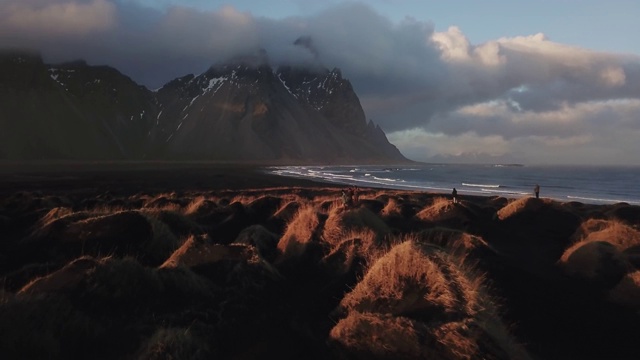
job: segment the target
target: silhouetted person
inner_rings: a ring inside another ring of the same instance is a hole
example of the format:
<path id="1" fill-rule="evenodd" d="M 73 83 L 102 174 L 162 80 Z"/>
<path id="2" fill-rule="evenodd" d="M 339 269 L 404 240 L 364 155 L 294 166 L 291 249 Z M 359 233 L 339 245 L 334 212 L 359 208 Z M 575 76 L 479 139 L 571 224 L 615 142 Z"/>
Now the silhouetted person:
<path id="1" fill-rule="evenodd" d="M 359 200 L 359 190 L 357 186 L 354 186 L 353 191 L 353 201 L 354 205 L 357 205 Z"/>
<path id="2" fill-rule="evenodd" d="M 343 201 L 343 205 L 345 208 L 349 206 L 350 197 L 345 190 L 342 190 L 342 192 L 341 196 Z"/>
<path id="3" fill-rule="evenodd" d="M 534 188 L 535 197 L 538 198 L 539 198 L 539 194 L 540 188 L 538 184 L 536 184 Z"/>
<path id="4" fill-rule="evenodd" d="M 453 188 L 452 195 L 453 203 L 457 203 L 458 202 L 457 199 L 457 192 L 456 188 Z"/>

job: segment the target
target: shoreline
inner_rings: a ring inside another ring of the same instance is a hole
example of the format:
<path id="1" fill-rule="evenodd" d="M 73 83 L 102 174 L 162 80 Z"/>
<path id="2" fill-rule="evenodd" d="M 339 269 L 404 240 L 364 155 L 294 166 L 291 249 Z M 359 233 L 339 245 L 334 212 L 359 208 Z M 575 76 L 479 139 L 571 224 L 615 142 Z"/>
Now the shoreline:
<path id="1" fill-rule="evenodd" d="M 345 183 L 317 178 L 308 178 L 270 173 L 268 169 L 279 165 L 265 165 L 193 161 L 195 162 L 104 161 L 90 162 L 62 161 L 60 162 L 18 162 L 14 163 L 0 162 L 0 194 L 24 191 L 49 192 L 57 194 L 69 191 L 75 193 L 123 192 L 132 195 L 138 192 L 158 192 L 191 190 L 198 191 L 263 189 L 278 187 L 317 189 L 325 188 L 338 189 L 345 189 L 355 184 Z M 421 194 L 451 198 L 450 191 L 432 189 L 392 187 L 364 185 L 355 185 L 362 189 Z M 534 196 L 533 192 L 529 195 L 518 196 L 494 194 L 474 194 L 458 189 L 458 197 L 479 200 L 494 198 L 502 198 L 513 201 Z M 541 196 L 541 199 L 546 199 L 560 203 L 577 203 L 589 206 L 614 206 L 618 204 L 638 205 L 621 201 L 599 202 L 594 203 L 569 199 Z"/>
<path id="2" fill-rule="evenodd" d="M 619 203 L 640 205 L 640 194 L 634 184 L 628 180 L 640 175 L 640 168 L 632 167 L 611 167 L 612 173 L 607 178 L 607 168 L 597 167 L 580 167 L 578 172 L 570 171 L 565 167 L 551 171 L 554 167 L 531 167 L 526 170 L 509 171 L 497 170 L 486 170 L 496 166 L 448 164 L 444 166 L 386 168 L 361 166 L 285 167 L 274 167 L 272 172 L 279 175 L 303 179 L 323 180 L 335 184 L 344 184 L 348 186 L 371 187 L 396 190 L 419 191 L 438 193 L 445 195 L 450 194 L 455 187 L 460 195 L 497 196 L 515 199 L 533 196 L 535 183 L 542 185 L 541 196 L 560 202 L 581 202 L 593 205 L 613 205 Z M 593 179 L 587 183 L 582 179 Z M 594 171 L 601 175 L 594 176 Z"/>

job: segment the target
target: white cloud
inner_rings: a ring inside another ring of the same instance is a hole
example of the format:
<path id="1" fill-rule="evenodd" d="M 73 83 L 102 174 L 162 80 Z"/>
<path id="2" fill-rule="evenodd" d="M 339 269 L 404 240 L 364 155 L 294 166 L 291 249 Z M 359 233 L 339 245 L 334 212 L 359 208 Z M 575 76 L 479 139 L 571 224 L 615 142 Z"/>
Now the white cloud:
<path id="1" fill-rule="evenodd" d="M 585 102 L 574 105 L 565 104 L 562 108 L 538 113 L 532 111 L 520 112 L 510 107 L 506 103 L 493 101 L 464 107 L 446 114 L 435 116 L 430 127 L 395 132 L 388 135 L 391 141 L 419 160 L 428 160 L 437 155 L 452 159 L 459 157 L 467 160 L 470 154 L 483 154 L 518 162 L 569 164 L 590 164 L 594 163 L 640 165 L 635 154 L 640 153 L 640 115 L 640 99 L 628 99 Z"/>
<path id="2" fill-rule="evenodd" d="M 0 5 L 0 29 L 5 32 L 18 32 L 39 33 L 47 37 L 56 36 L 81 36 L 111 29 L 115 25 L 117 13 L 115 4 L 107 0 L 76 1 L 70 0 L 35 1 L 31 0 L 21 1 L 10 1 Z"/>
<path id="3" fill-rule="evenodd" d="M 603 79 L 604 84 L 610 87 L 615 87 L 622 86 L 626 83 L 626 78 L 625 71 L 620 67 L 614 66 L 610 66 L 601 70 L 600 74 L 602 81 Z"/>

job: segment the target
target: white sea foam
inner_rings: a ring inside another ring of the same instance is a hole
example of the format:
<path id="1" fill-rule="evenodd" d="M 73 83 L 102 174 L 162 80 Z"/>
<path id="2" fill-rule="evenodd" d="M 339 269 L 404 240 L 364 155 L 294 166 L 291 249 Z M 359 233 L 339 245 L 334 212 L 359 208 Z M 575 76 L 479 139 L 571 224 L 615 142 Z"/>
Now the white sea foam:
<path id="1" fill-rule="evenodd" d="M 514 195 L 527 195 L 530 193 L 526 192 L 511 191 L 503 190 L 498 190 L 485 188 L 481 188 L 481 191 L 485 193 L 507 194 Z"/>
<path id="2" fill-rule="evenodd" d="M 492 188 L 499 188 L 500 186 L 501 185 L 486 184 L 482 184 L 464 183 L 463 181 L 462 185 L 465 186 L 473 187 Z"/>
<path id="3" fill-rule="evenodd" d="M 617 199 L 597 198 L 590 197 L 572 196 L 565 196 L 569 199 L 575 200 L 592 202 L 607 203 L 616 203 L 625 202 L 631 204 L 640 204 L 640 202 L 636 202 L 629 200 L 630 201 Z"/>
<path id="4" fill-rule="evenodd" d="M 376 176 L 372 177 L 377 180 L 385 181 L 390 182 L 394 182 L 398 181 L 397 179 L 385 178 L 374 177 Z"/>
<path id="5" fill-rule="evenodd" d="M 537 182 L 541 185 L 543 197 L 562 201 L 577 200 L 585 203 L 604 204 L 623 202 L 631 204 L 640 204 L 640 190 L 634 180 L 640 176 L 640 167 L 599 168 L 589 167 L 555 167 L 529 166 L 509 167 L 506 173 L 505 168 L 481 165 L 428 164 L 423 167 L 414 165 L 405 169 L 401 166 L 389 167 L 351 164 L 347 166 L 316 166 L 271 168 L 272 172 L 285 176 L 309 178 L 335 183 L 417 191 L 426 191 L 446 194 L 450 194 L 453 187 L 457 187 L 458 194 L 478 195 L 485 196 L 498 195 L 516 198 L 533 195 L 533 187 Z"/>

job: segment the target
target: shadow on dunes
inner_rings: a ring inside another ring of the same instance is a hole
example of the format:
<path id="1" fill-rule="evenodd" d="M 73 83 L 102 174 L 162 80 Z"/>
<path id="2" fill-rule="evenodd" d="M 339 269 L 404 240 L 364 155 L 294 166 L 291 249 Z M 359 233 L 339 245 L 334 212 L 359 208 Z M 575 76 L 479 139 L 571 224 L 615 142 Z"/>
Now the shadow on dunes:
<path id="1" fill-rule="evenodd" d="M 596 288 L 606 290 L 611 290 L 612 298 L 617 299 L 622 303 L 628 303 L 624 294 L 633 293 L 634 279 L 633 272 L 638 270 L 640 263 L 640 231 L 618 220 L 588 219 L 576 231 L 573 236 L 574 243 L 566 249 L 558 263 L 561 269 L 575 280 L 587 282 Z M 618 288 L 614 292 L 613 287 Z"/>
<path id="2" fill-rule="evenodd" d="M 570 242 L 570 238 L 580 224 L 581 218 L 555 201 L 545 199 L 527 198 L 512 201 L 496 213 L 496 220 L 491 226 L 487 228 L 483 237 L 497 251 L 508 255 L 524 269 L 537 274 L 548 274 L 553 273 L 556 263 Z"/>
<path id="3" fill-rule="evenodd" d="M 98 256 L 113 255 L 121 257 L 126 256 L 136 256 L 141 263 L 152 265 L 162 263 L 166 258 L 179 244 L 179 240 L 164 223 L 139 211 L 122 211 L 106 214 L 81 212 L 75 213 L 68 213 L 57 208 L 50 211 L 43 219 L 42 225 L 37 227 L 27 239 L 19 245 L 25 253 L 40 253 L 42 258 L 51 259 L 55 261 L 67 261 L 83 254 Z"/>
<path id="4" fill-rule="evenodd" d="M 0 345 L 6 358 L 81 358 L 97 354 L 103 357 L 112 358 L 120 357 L 124 353 L 134 353 L 141 339 L 149 331 L 147 327 L 157 321 L 156 316 L 162 317 L 163 310 L 177 305 L 189 307 L 214 300 L 212 287 L 193 274 L 180 270 L 171 274 L 142 266 L 135 259 L 94 258 L 86 256 L 75 260 L 61 269 L 41 278 L 36 278 L 14 295 L 5 295 L 0 306 Z"/>
<path id="5" fill-rule="evenodd" d="M 640 311 L 640 270 L 636 270 L 625 275 L 608 293 L 608 300 L 612 302 L 629 308 L 637 312 Z"/>
<path id="6" fill-rule="evenodd" d="M 618 204 L 612 205 L 610 210 L 606 212 L 606 215 L 612 219 L 618 220 L 626 224 L 631 225 L 635 225 L 640 224 L 640 206 L 634 206 L 624 203 L 620 203 Z"/>

